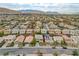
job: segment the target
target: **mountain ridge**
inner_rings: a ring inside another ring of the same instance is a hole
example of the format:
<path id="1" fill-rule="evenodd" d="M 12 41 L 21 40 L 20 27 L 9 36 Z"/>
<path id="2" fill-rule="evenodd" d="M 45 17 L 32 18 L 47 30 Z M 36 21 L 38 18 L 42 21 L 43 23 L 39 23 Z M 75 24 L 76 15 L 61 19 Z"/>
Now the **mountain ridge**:
<path id="1" fill-rule="evenodd" d="M 0 14 L 28 14 L 28 13 L 32 14 L 36 13 L 34 14 L 57 14 L 55 15 L 60 14 L 79 14 L 79 12 L 75 13 L 63 13 L 59 12 L 61 13 L 54 11 L 55 12 L 48 11 L 44 12 L 46 11 L 34 10 L 29 9 L 23 10 L 14 10 L 6 8 L 4 8 L 0 7 Z"/>
<path id="2" fill-rule="evenodd" d="M 21 12 L 14 10 L 6 8 L 4 8 L 0 7 L 0 14 L 20 14 Z"/>

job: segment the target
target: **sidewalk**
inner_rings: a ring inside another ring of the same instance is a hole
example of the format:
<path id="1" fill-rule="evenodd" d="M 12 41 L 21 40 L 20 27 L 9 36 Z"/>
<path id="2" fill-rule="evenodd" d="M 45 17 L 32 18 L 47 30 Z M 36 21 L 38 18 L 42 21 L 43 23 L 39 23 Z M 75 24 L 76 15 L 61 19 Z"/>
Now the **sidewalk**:
<path id="1" fill-rule="evenodd" d="M 0 48 L 6 48 L 6 47 L 8 43 L 6 43 Z"/>

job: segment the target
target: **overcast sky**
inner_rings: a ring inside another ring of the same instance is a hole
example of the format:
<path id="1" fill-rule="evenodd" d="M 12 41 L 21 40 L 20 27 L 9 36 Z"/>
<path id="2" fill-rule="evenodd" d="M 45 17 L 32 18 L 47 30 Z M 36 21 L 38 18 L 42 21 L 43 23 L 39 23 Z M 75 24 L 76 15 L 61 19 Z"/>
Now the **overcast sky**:
<path id="1" fill-rule="evenodd" d="M 0 0 L 0 3 L 17 3 L 21 4 L 28 3 L 79 3 L 79 0 Z"/>
<path id="2" fill-rule="evenodd" d="M 47 11 L 51 11 L 64 12 L 79 12 L 79 0 L 0 0 L 0 7 L 2 7 L 16 10 L 23 9 L 37 10 Z"/>

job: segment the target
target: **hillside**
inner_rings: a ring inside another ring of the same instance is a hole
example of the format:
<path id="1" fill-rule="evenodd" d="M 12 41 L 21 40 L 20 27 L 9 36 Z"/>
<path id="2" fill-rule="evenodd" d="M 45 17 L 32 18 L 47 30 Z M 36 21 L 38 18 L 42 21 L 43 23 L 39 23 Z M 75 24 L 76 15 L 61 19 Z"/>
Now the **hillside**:
<path id="1" fill-rule="evenodd" d="M 0 6 L 0 14 L 20 14 L 21 12 L 13 10 L 12 10 L 5 8 L 1 8 Z"/>
<path id="2" fill-rule="evenodd" d="M 30 13 L 41 14 L 60 14 L 57 12 L 50 12 L 48 11 L 46 12 L 38 10 L 18 10 L 19 12 L 26 13 Z"/>

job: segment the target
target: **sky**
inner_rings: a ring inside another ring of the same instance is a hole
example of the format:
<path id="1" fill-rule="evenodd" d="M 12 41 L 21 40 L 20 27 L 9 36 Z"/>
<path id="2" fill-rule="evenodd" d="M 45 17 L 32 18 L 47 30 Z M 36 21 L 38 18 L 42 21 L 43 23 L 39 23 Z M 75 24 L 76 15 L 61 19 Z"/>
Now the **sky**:
<path id="1" fill-rule="evenodd" d="M 25 9 L 36 10 L 46 11 L 50 11 L 63 12 L 79 12 L 79 0 L 0 0 L 0 7 L 7 8 L 15 10 L 23 10 L 21 9 L 27 10 Z"/>
<path id="2" fill-rule="evenodd" d="M 26 3 L 24 4 L 29 3 L 79 3 L 79 0 L 0 0 L 0 3 L 16 3 L 23 4 Z"/>

